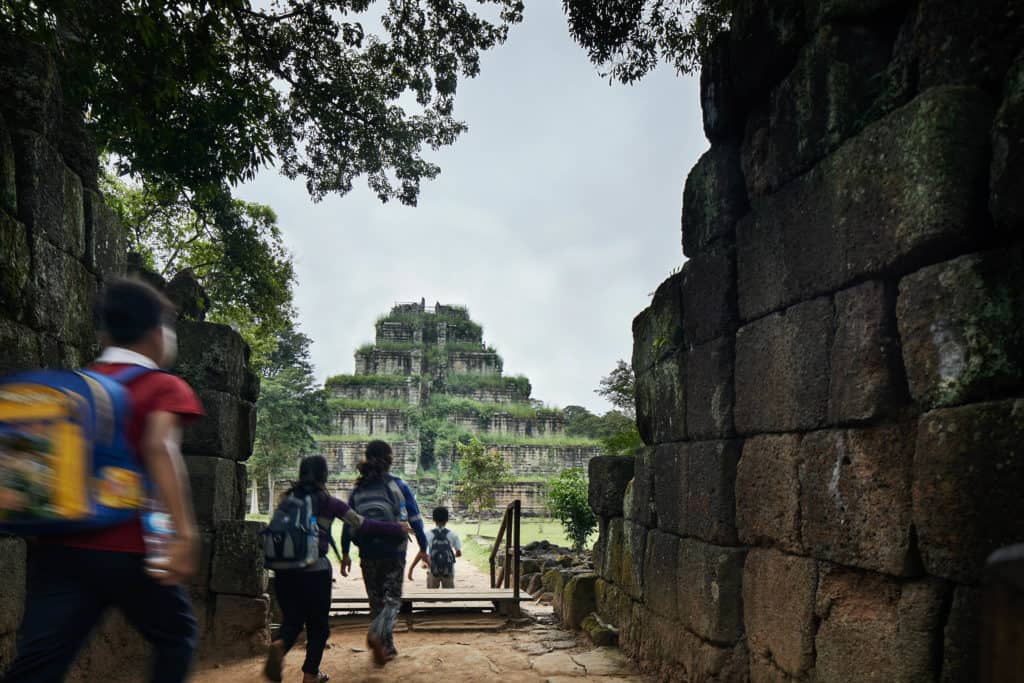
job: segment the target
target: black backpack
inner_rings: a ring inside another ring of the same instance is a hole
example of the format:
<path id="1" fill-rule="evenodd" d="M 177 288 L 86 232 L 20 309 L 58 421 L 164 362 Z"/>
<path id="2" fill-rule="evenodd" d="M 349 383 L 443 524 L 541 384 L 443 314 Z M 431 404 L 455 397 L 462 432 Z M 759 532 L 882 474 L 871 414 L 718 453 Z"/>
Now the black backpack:
<path id="1" fill-rule="evenodd" d="M 315 512 L 315 504 L 312 495 L 299 496 L 293 493 L 285 497 L 277 507 L 268 525 L 261 533 L 263 541 L 265 568 L 276 570 L 302 569 L 310 566 L 319 560 L 319 528 Z"/>
<path id="2" fill-rule="evenodd" d="M 453 576 L 454 570 L 455 557 L 451 542 L 448 536 L 449 530 L 445 528 L 434 529 L 430 550 L 430 571 L 433 576 L 444 578 Z"/>
<path id="3" fill-rule="evenodd" d="M 361 516 L 381 522 L 398 522 L 400 517 L 400 503 L 405 502 L 405 498 L 395 478 L 389 476 L 387 479 L 366 484 L 354 490 L 350 497 L 350 507 Z M 375 551 L 386 552 L 405 551 L 408 542 L 405 536 L 385 536 L 360 534 L 357 530 L 352 538 L 361 551 L 368 551 L 372 555 Z"/>

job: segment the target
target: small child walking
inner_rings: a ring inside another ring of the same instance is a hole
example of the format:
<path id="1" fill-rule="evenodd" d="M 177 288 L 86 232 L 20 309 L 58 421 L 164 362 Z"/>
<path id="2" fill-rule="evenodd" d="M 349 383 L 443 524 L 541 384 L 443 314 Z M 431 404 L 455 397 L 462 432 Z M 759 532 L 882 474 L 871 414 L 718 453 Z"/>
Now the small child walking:
<path id="1" fill-rule="evenodd" d="M 461 557 L 461 541 L 455 532 L 446 528 L 449 518 L 449 510 L 445 507 L 438 507 L 433 510 L 432 518 L 437 526 L 427 534 L 427 554 L 430 562 L 427 573 L 427 589 L 441 588 L 454 589 L 454 573 L 455 557 Z M 410 567 L 408 573 L 409 580 L 413 581 L 413 571 L 420 561 L 420 557 Z"/>

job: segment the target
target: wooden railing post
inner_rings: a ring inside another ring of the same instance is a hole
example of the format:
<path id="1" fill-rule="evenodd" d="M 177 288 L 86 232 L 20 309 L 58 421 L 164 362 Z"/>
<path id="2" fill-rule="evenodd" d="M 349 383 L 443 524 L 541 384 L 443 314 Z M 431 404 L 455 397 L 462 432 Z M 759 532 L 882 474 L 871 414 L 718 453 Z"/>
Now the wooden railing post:
<path id="1" fill-rule="evenodd" d="M 521 514 L 521 501 L 517 499 L 513 502 L 514 508 L 514 524 L 513 528 L 514 532 L 514 597 L 518 600 L 520 592 L 520 582 L 521 538 L 520 534 Z"/>

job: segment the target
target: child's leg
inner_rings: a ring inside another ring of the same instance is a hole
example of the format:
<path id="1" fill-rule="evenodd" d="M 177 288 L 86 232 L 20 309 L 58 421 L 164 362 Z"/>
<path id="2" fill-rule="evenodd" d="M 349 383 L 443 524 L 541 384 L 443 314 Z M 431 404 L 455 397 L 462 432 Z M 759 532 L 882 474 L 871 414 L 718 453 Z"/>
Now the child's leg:
<path id="1" fill-rule="evenodd" d="M 427 585 L 426 583 L 428 589 L 435 589 L 439 588 L 440 584 L 440 579 L 432 574 L 428 571 L 427 574 Z"/>
<path id="2" fill-rule="evenodd" d="M 105 578 L 106 572 L 99 572 L 96 580 L 108 582 L 109 599 L 120 608 L 128 622 L 141 633 L 154 649 L 151 671 L 151 683 L 183 683 L 188 675 L 198 640 L 198 628 L 188 596 L 182 586 L 163 586 L 146 573 L 142 556 L 118 553 L 106 553 L 112 556 L 119 555 L 124 558 L 115 563 L 111 557 L 111 565 L 131 567 L 130 571 L 116 580 Z"/>
<path id="3" fill-rule="evenodd" d="M 444 589 L 455 589 L 454 580 L 454 576 L 449 576 L 441 578 L 441 587 Z"/>
<path id="4" fill-rule="evenodd" d="M 325 571 L 307 572 L 308 601 L 306 618 L 307 634 L 306 656 L 302 669 L 304 673 L 314 675 L 318 674 L 324 650 L 330 634 L 329 617 L 332 588 L 332 573 L 329 569 Z"/>
<path id="5" fill-rule="evenodd" d="M 60 683 L 88 635 L 99 620 L 105 607 L 102 596 L 91 590 L 77 549 L 67 548 L 55 545 L 35 545 L 29 548 L 29 556 L 24 617 L 17 635 L 17 656 L 2 679 L 6 683 Z"/>

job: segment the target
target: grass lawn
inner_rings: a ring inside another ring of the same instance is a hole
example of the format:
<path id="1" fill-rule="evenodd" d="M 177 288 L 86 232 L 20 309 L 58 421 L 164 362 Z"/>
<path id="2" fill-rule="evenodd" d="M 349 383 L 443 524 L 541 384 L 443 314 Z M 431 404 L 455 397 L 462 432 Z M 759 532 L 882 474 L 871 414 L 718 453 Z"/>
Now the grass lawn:
<path id="1" fill-rule="evenodd" d="M 463 542 L 463 557 L 485 573 L 489 572 L 488 558 L 500 525 L 500 519 L 484 520 L 480 526 L 480 536 L 477 538 L 477 524 L 454 520 L 447 525 L 455 531 Z M 522 547 L 534 541 L 545 540 L 563 547 L 572 546 L 559 522 L 553 518 L 523 517 L 521 521 L 520 536 Z M 342 524 L 334 524 L 331 529 L 340 549 Z M 268 522 L 268 515 L 254 515 L 248 514 L 247 520 Z M 425 520 L 426 530 L 433 528 L 433 521 Z M 591 547 L 596 538 L 596 532 L 589 540 L 587 548 Z"/>

